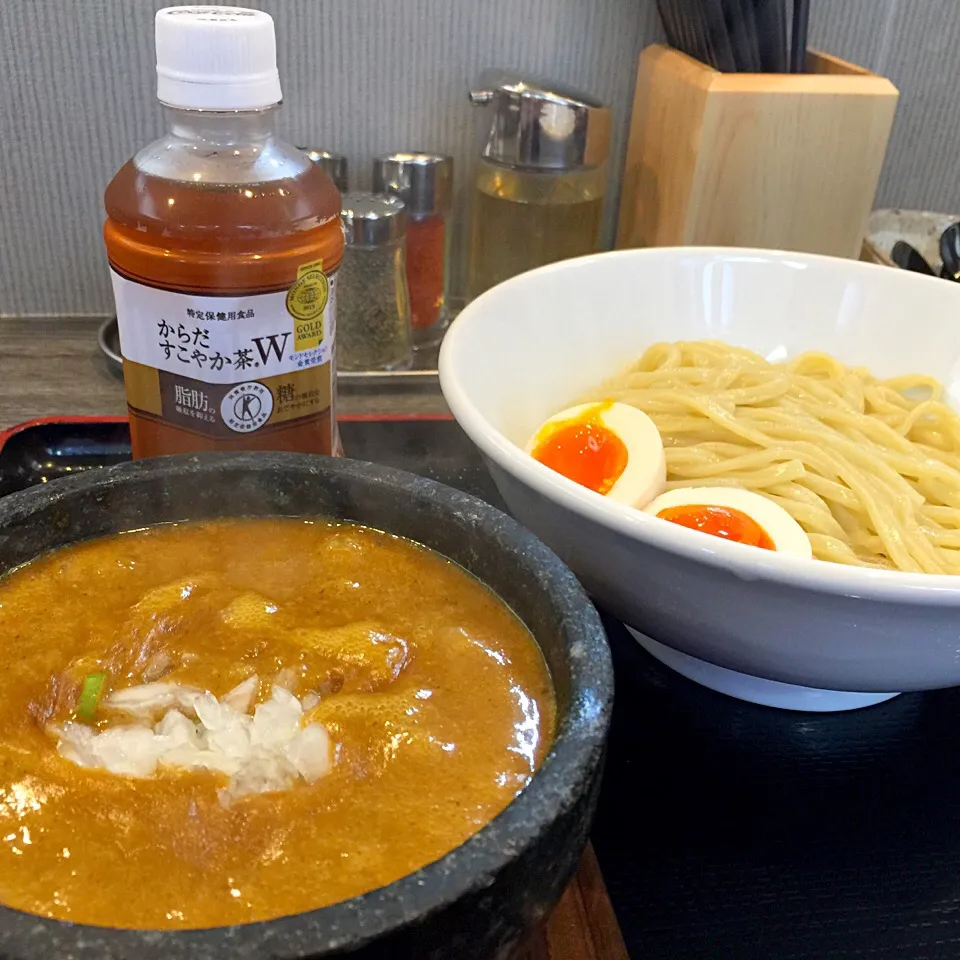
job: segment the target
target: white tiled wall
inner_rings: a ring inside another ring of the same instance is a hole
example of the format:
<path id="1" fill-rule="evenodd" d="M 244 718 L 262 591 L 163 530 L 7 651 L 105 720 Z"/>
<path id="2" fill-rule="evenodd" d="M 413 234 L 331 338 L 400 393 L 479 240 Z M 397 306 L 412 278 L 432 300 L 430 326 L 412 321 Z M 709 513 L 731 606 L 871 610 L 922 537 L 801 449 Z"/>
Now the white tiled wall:
<path id="1" fill-rule="evenodd" d="M 653 0 L 241 0 L 269 11 L 277 20 L 281 74 L 285 91 L 284 133 L 295 142 L 327 147 L 349 155 L 358 188 L 367 185 L 370 158 L 378 152 L 421 148 L 453 153 L 461 186 L 467 181 L 477 119 L 466 98 L 467 82 L 482 67 L 500 65 L 553 76 L 592 91 L 613 105 L 618 130 L 611 166 L 611 215 L 637 56 L 642 47 L 661 36 Z M 160 133 L 160 115 L 154 103 L 152 16 L 163 0 L 0 0 L 0 314 L 100 314 L 110 310 L 110 298 L 100 234 L 102 189 L 114 171 L 138 147 Z M 960 125 L 953 116 L 951 90 L 960 80 L 960 3 L 946 0 L 813 0 L 812 43 L 889 75 L 902 89 L 902 102 L 878 203 L 960 209 Z"/>

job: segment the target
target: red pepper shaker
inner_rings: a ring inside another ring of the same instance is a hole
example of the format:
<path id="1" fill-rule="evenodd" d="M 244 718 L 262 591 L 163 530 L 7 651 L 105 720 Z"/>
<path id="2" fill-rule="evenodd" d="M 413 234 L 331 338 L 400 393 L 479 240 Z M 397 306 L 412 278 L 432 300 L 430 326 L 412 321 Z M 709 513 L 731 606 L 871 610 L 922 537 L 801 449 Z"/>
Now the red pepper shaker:
<path id="1" fill-rule="evenodd" d="M 373 165 L 373 187 L 375 192 L 396 196 L 403 201 L 407 211 L 406 264 L 414 343 L 416 347 L 431 346 L 440 340 L 449 321 L 446 304 L 447 291 L 449 236 L 449 216 L 452 206 L 453 162 L 450 156 L 425 153 L 396 153 L 376 158 Z"/>

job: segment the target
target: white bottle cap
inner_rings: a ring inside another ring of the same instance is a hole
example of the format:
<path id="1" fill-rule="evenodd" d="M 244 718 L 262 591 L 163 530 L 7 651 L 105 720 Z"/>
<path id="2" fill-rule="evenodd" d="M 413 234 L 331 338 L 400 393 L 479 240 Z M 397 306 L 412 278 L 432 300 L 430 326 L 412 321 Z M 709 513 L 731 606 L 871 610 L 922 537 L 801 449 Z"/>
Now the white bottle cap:
<path id="1" fill-rule="evenodd" d="M 156 14 L 155 29 L 158 84 L 158 100 L 170 106 L 192 109 L 221 110 L 243 110 L 263 108 L 279 103 L 282 97 L 276 61 L 276 45 L 274 23 L 270 15 L 261 11 L 244 8 L 209 6 L 181 6 L 162 9 Z"/>

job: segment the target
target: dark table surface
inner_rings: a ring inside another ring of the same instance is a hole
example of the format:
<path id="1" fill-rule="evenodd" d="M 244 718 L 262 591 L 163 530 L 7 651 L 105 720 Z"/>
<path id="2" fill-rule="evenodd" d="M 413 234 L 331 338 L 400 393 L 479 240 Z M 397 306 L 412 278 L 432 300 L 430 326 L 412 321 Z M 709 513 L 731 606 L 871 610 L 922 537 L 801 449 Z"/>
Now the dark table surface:
<path id="1" fill-rule="evenodd" d="M 956 801 L 960 775 L 960 694 L 955 690 L 905 695 L 866 710 L 834 715 L 796 714 L 742 703 L 697 686 L 664 668 L 641 649 L 618 623 L 607 622 L 618 682 L 606 778 L 593 840 L 631 955 L 646 958 L 774 958 L 792 960 L 839 958 L 938 960 L 960 957 L 960 810 Z"/>

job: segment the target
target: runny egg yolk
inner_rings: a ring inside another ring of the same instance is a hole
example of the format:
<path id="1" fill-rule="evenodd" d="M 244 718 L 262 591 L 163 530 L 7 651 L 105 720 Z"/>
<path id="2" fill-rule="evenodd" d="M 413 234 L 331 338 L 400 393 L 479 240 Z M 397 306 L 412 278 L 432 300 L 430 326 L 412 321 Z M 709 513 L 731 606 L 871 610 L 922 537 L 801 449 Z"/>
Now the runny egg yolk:
<path id="1" fill-rule="evenodd" d="M 661 518 L 685 527 L 744 544 L 770 550 L 776 550 L 775 543 L 761 525 L 745 512 L 731 507 L 706 504 L 685 504 L 662 509 L 656 515 Z"/>
<path id="2" fill-rule="evenodd" d="M 601 415 L 607 405 L 597 404 L 575 418 L 550 425 L 532 451 L 532 457 L 566 477 L 591 490 L 604 495 L 609 492 L 626 468 L 628 460 L 627 447 L 618 435 L 604 424 Z"/>

